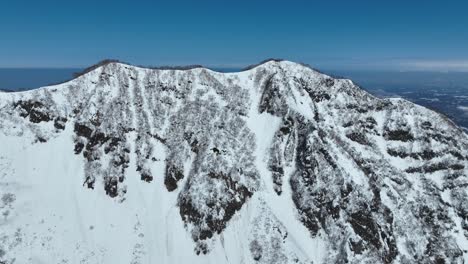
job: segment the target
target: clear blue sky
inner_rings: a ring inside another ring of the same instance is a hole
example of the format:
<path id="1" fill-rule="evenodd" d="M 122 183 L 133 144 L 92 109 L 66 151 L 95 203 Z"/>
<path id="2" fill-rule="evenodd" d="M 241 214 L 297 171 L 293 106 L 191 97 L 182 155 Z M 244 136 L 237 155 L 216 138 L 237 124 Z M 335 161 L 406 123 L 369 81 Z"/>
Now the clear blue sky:
<path id="1" fill-rule="evenodd" d="M 151 65 L 162 65 L 201 64 L 209 66 L 236 67 L 257 62 L 269 57 L 276 57 L 309 63 L 318 68 L 335 69 L 429 69 L 468 70 L 468 1 L 399 1 L 349 1 L 322 0 L 318 1 L 275 1 L 213 1 L 209 0 L 187 1 L 57 1 L 16 0 L 0 2 L 0 67 L 76 67 L 87 66 L 105 58 L 114 58 L 136 64 Z"/>

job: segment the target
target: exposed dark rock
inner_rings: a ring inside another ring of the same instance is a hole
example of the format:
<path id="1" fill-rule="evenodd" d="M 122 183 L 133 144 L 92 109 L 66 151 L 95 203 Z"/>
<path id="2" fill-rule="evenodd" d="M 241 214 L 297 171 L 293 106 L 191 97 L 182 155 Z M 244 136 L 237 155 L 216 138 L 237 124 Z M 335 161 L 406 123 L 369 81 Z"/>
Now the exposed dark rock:
<path id="1" fill-rule="evenodd" d="M 116 150 L 119 145 L 122 141 L 122 139 L 115 137 L 111 137 L 109 141 L 107 141 L 108 143 L 106 147 L 104 149 L 105 153 L 107 154 Z"/>
<path id="2" fill-rule="evenodd" d="M 118 178 L 116 177 L 106 177 L 104 183 L 104 188 L 106 192 L 106 194 L 113 198 L 117 196 L 118 194 Z"/>
<path id="3" fill-rule="evenodd" d="M 183 179 L 184 176 L 183 171 L 178 168 L 174 165 L 169 163 L 167 163 L 166 167 L 165 178 L 164 182 L 168 191 L 174 191 L 177 187 L 177 182 L 182 179 Z"/>
<path id="4" fill-rule="evenodd" d="M 388 154 L 394 157 L 396 157 L 405 158 L 409 156 L 409 154 L 403 151 L 393 149 L 389 148 L 388 147 L 387 152 Z"/>
<path id="5" fill-rule="evenodd" d="M 284 135 L 285 133 L 285 135 L 290 133 L 290 128 L 286 126 L 284 126 L 280 128 L 280 130 Z"/>
<path id="6" fill-rule="evenodd" d="M 20 116 L 24 118 L 29 117 L 29 121 L 33 123 L 47 122 L 51 121 L 53 117 L 50 113 L 50 111 L 42 102 L 29 100 L 30 101 L 24 101 L 20 100 L 15 104 L 15 108 L 20 109 Z"/>
<path id="7" fill-rule="evenodd" d="M 75 154 L 80 154 L 81 152 L 84 148 L 84 144 L 82 142 L 79 142 L 75 143 L 75 145 L 74 150 Z"/>
<path id="8" fill-rule="evenodd" d="M 266 112 L 273 115 L 281 115 L 281 110 L 284 106 L 282 101 L 278 85 L 274 84 L 274 79 L 275 73 L 266 80 L 260 102 L 259 107 L 259 112 L 261 113 Z"/>
<path id="9" fill-rule="evenodd" d="M 430 160 L 440 155 L 431 150 L 424 150 L 424 151 L 416 153 L 412 153 L 410 156 L 415 159 Z"/>
<path id="10" fill-rule="evenodd" d="M 147 132 L 147 134 L 159 141 L 163 144 L 167 143 L 166 142 L 166 139 L 162 138 L 161 136 L 157 134 L 153 134 L 149 132 Z M 134 131 L 133 127 L 132 129 L 129 129 L 127 133 L 131 131 Z"/>
<path id="11" fill-rule="evenodd" d="M 325 148 L 320 148 L 319 151 L 323 156 L 326 161 L 327 161 L 329 165 L 333 167 L 335 170 L 338 167 L 336 163 L 329 153 Z"/>
<path id="12" fill-rule="evenodd" d="M 374 129 L 377 124 L 376 120 L 372 117 L 367 117 L 365 123 L 365 127 L 368 129 Z"/>
<path id="13" fill-rule="evenodd" d="M 440 142 L 444 144 L 449 144 L 455 142 L 453 137 L 444 135 L 439 133 L 428 134 L 428 138 L 431 138 L 436 141 Z"/>
<path id="14" fill-rule="evenodd" d="M 370 212 L 363 210 L 359 211 L 351 214 L 349 221 L 355 232 L 365 241 L 373 246 L 378 249 L 382 246 L 380 240 L 377 224 L 375 223 L 373 218 Z"/>
<path id="15" fill-rule="evenodd" d="M 311 99 L 316 102 L 321 102 L 325 100 L 330 100 L 331 98 L 331 97 L 328 93 L 321 91 L 315 91 L 311 89 L 309 89 L 305 91 L 307 91 Z"/>
<path id="16" fill-rule="evenodd" d="M 354 254 L 358 254 L 358 255 L 364 252 L 365 248 L 364 244 L 362 240 L 358 240 L 356 241 L 350 240 L 349 242 L 350 250 L 354 252 Z"/>
<path id="17" fill-rule="evenodd" d="M 273 180 L 275 191 L 278 195 L 281 195 L 282 191 L 282 179 L 284 175 L 284 171 L 283 168 L 275 165 L 271 165 L 269 168 L 272 173 Z"/>
<path id="18" fill-rule="evenodd" d="M 220 153 L 220 150 L 217 148 L 215 147 L 211 149 L 213 152 L 214 153 L 217 155 L 221 154 Z"/>
<path id="19" fill-rule="evenodd" d="M 141 180 L 148 182 L 151 182 L 153 180 L 153 176 L 149 175 L 151 174 L 146 173 L 142 173 L 141 176 Z"/>
<path id="20" fill-rule="evenodd" d="M 117 167 L 124 167 L 124 168 L 128 167 L 129 160 L 125 157 L 127 156 L 122 153 L 119 153 L 119 155 L 116 155 L 113 162 L 113 165 Z"/>
<path id="21" fill-rule="evenodd" d="M 425 166 L 417 167 L 411 167 L 406 170 L 407 173 L 421 173 L 425 172 L 426 173 L 432 173 L 438 171 L 451 169 L 454 170 L 462 170 L 464 169 L 464 165 L 460 164 L 448 164 L 444 162 L 441 162 L 437 163 L 433 163 Z"/>
<path id="22" fill-rule="evenodd" d="M 348 128 L 346 127 L 351 127 L 354 123 L 351 121 L 347 121 L 347 122 L 343 124 L 343 127 Z"/>
<path id="23" fill-rule="evenodd" d="M 449 151 L 450 154 L 455 157 L 459 160 L 465 160 L 465 156 L 464 158 L 463 156 L 460 152 L 456 151 Z"/>
<path id="24" fill-rule="evenodd" d="M 88 176 L 87 178 L 86 176 L 85 182 L 84 180 L 83 186 L 85 185 L 88 186 L 86 187 L 90 189 L 94 189 L 94 187 L 95 179 Z"/>
<path id="25" fill-rule="evenodd" d="M 422 128 L 427 130 L 432 128 L 432 123 L 428 121 L 423 121 L 425 122 L 422 122 L 421 126 Z"/>
<path id="26" fill-rule="evenodd" d="M 313 151 L 313 147 L 308 139 L 313 129 L 300 121 L 298 131 L 298 141 L 296 147 L 296 158 L 295 162 L 296 171 L 291 178 L 290 181 L 291 188 L 293 192 L 293 200 L 297 208 L 302 222 L 309 230 L 312 236 L 316 236 L 321 227 L 320 222 L 317 216 L 320 210 L 319 207 L 313 210 L 301 200 L 306 195 L 305 192 L 310 192 L 310 188 L 315 184 L 316 180 L 315 170 L 318 166 L 318 162 L 314 157 L 310 155 Z M 313 196 L 315 194 L 309 194 Z"/>
<path id="27" fill-rule="evenodd" d="M 414 136 L 412 135 L 410 131 L 406 130 L 396 129 L 398 130 L 386 130 L 384 134 L 385 138 L 389 140 L 400 141 L 407 142 L 412 141 L 414 140 Z"/>
<path id="28" fill-rule="evenodd" d="M 54 119 L 54 127 L 58 129 L 63 130 L 65 129 L 66 121 L 67 123 L 67 118 L 63 117 L 58 117 Z"/>
<path id="29" fill-rule="evenodd" d="M 106 142 L 111 138 L 105 134 L 101 132 L 97 132 L 96 130 L 88 140 L 86 147 L 87 150 L 91 150 L 93 148 L 98 145 L 100 146 Z"/>
<path id="30" fill-rule="evenodd" d="M 466 167 L 464 165 L 460 164 L 451 164 L 449 167 L 450 169 L 455 170 L 462 170 Z"/>
<path id="31" fill-rule="evenodd" d="M 197 139 L 194 139 L 192 143 L 190 144 L 191 150 L 192 152 L 197 153 L 199 152 L 199 143 Z"/>
<path id="32" fill-rule="evenodd" d="M 93 131 L 92 129 L 87 126 L 83 124 L 77 123 L 75 123 L 74 130 L 77 136 L 85 137 L 86 138 L 90 138 Z"/>
<path id="33" fill-rule="evenodd" d="M 41 143 L 43 143 L 47 142 L 47 139 L 44 138 L 39 136 L 38 138 L 37 136 L 37 140 Z"/>
<path id="34" fill-rule="evenodd" d="M 345 135 L 352 140 L 362 145 L 368 145 L 369 143 L 366 137 L 366 136 L 361 133 L 356 132 L 352 132 Z"/>
<path id="35" fill-rule="evenodd" d="M 395 157 L 405 158 L 410 157 L 414 159 L 425 160 L 430 160 L 436 157 L 440 157 L 440 154 L 435 152 L 431 150 L 425 150 L 421 152 L 418 152 L 408 153 L 402 150 L 391 149 L 389 148 L 388 147 L 387 152 L 388 154 Z"/>
<path id="36" fill-rule="evenodd" d="M 199 211 L 193 204 L 191 198 L 183 196 L 179 201 L 180 214 L 185 223 L 194 223 L 199 229 L 198 235 L 195 240 L 205 240 L 211 238 L 215 233 L 218 234 L 225 228 L 227 223 L 246 201 L 246 200 L 254 194 L 241 184 L 233 180 L 231 176 L 223 173 L 210 172 L 207 176 L 212 179 L 220 181 L 225 189 L 225 193 L 233 194 L 228 200 L 220 201 L 221 205 L 224 210 L 224 214 L 221 216 L 216 216 Z M 210 201 L 206 201 L 208 206 L 214 209 L 214 204 L 210 204 Z"/>
<path id="37" fill-rule="evenodd" d="M 332 87 L 334 84 L 335 83 L 333 79 L 331 78 L 324 78 L 326 79 L 322 80 L 322 85 L 323 85 L 328 88 Z"/>

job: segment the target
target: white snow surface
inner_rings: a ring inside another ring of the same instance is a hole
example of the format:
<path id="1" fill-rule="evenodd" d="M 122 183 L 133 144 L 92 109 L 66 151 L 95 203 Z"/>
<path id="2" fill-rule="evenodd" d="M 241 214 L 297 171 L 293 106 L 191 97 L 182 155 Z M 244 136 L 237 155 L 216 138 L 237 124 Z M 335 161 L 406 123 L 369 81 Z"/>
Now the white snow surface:
<path id="1" fill-rule="evenodd" d="M 377 99 L 347 80 L 335 79 L 296 63 L 285 61 L 270 61 L 247 71 L 223 74 L 200 68 L 188 70 L 153 70 L 116 63 L 105 65 L 68 82 L 31 91 L 0 94 L 0 263 L 133 263 L 341 263 L 345 259 L 351 263 L 432 263 L 442 258 L 449 263 L 468 263 L 468 181 L 467 177 L 468 141 L 466 134 L 443 116 L 400 99 Z M 171 163 L 184 177 L 175 181 L 175 190 L 169 190 L 167 169 Z M 85 125 L 93 130 L 92 138 L 80 135 L 75 124 Z M 222 222 L 220 230 L 209 226 L 211 217 Z M 376 241 L 365 236 L 374 228 L 378 231 Z M 104 189 L 115 180 L 115 193 Z M 93 138 L 99 131 L 105 134 L 106 140 Z M 188 203 L 197 211 L 180 211 Z M 76 152 L 78 142 L 83 142 L 83 150 Z M 369 216 L 375 224 L 361 223 Z M 274 174 L 274 166 L 282 168 L 282 173 Z M 152 177 L 149 181 L 142 180 L 145 172 Z M 212 234 L 204 238 L 202 232 L 209 230 Z M 234 214 L 228 217 L 231 206 L 235 207 Z M 117 146 L 111 147 L 112 138 L 116 138 Z M 332 215 L 331 209 L 339 211 L 339 216 Z M 391 210 L 392 220 L 385 218 Z M 446 213 L 435 213 L 445 207 Z M 354 243 L 362 245 L 361 253 Z"/>

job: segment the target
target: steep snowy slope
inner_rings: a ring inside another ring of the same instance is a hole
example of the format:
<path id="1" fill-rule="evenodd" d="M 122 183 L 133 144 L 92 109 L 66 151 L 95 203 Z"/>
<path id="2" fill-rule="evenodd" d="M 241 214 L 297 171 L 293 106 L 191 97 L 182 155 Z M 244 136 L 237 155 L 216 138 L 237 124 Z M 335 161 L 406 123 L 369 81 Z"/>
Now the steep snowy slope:
<path id="1" fill-rule="evenodd" d="M 449 120 L 434 112 L 400 99 L 385 100 L 373 97 L 348 80 L 334 79 L 301 65 L 285 61 L 269 61 L 250 70 L 238 73 L 218 73 L 202 68 L 187 70 L 151 70 L 113 62 L 97 68 L 67 83 L 26 92 L 0 93 L 0 263 L 351 263 L 468 263 L 468 136 Z"/>

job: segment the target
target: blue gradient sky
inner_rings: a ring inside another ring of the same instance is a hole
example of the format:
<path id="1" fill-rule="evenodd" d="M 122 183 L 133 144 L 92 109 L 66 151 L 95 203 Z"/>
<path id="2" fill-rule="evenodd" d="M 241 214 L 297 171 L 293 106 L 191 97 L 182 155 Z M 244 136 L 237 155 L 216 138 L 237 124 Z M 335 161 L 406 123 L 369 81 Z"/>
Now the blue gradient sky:
<path id="1" fill-rule="evenodd" d="M 213 1 L 209 0 L 191 1 L 31 1 L 0 1 L 0 67 L 80 67 L 92 64 L 103 58 L 114 58 L 135 64 L 152 65 L 163 65 L 200 64 L 219 67 L 237 67 L 257 62 L 269 57 L 277 57 L 308 63 L 321 69 L 412 70 L 457 70 L 468 71 L 468 1 L 323 1 L 275 1 Z"/>

